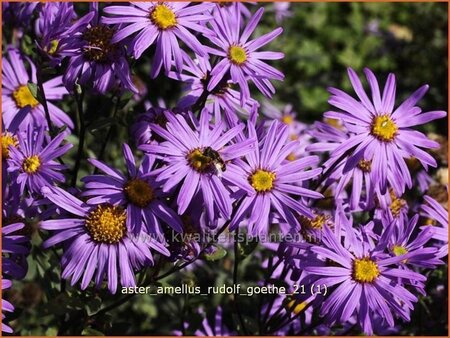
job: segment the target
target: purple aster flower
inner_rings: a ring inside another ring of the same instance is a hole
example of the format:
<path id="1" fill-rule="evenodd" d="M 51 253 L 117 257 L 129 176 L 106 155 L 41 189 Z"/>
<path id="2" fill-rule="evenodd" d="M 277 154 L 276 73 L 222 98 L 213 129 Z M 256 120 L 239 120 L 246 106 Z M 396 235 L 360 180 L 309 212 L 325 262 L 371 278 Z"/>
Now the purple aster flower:
<path id="1" fill-rule="evenodd" d="M 20 187 L 21 194 L 25 193 L 25 186 L 30 192 L 39 193 L 41 188 L 48 185 L 52 185 L 56 182 L 65 182 L 64 175 L 59 172 L 67 167 L 63 165 L 59 164 L 54 160 L 67 152 L 72 146 L 72 144 L 67 144 L 60 146 L 65 137 L 64 132 L 58 135 L 46 145 L 44 147 L 44 141 L 45 133 L 43 128 L 34 130 L 29 128 L 25 137 L 19 137 L 19 148 L 9 146 L 8 172 L 16 175 L 15 180 Z"/>
<path id="2" fill-rule="evenodd" d="M 151 125 L 152 130 L 166 141 L 159 144 L 142 145 L 141 149 L 148 152 L 161 155 L 166 165 L 153 173 L 158 174 L 157 181 L 166 181 L 163 185 L 163 191 L 167 192 L 179 184 L 181 186 L 177 197 L 178 213 L 183 214 L 191 203 L 193 198 L 197 193 L 201 193 L 210 220 L 216 219 L 219 214 L 226 219 L 230 218 L 232 200 L 230 196 L 229 183 L 236 172 L 228 169 L 229 162 L 248 153 L 254 148 L 255 138 L 250 138 L 241 142 L 231 143 L 244 127 L 240 124 L 226 131 L 223 120 L 211 125 L 211 116 L 206 108 L 201 112 L 200 121 L 193 121 L 194 127 L 190 126 L 188 120 L 179 115 L 175 115 L 169 111 L 164 112 L 167 122 L 165 129 L 155 124 Z M 195 118 L 191 114 L 191 119 Z"/>
<path id="3" fill-rule="evenodd" d="M 24 269 L 23 265 L 17 263 L 17 257 L 25 257 L 29 252 L 29 239 L 17 232 L 21 231 L 24 227 L 24 223 L 19 222 L 6 225 L 3 219 L 2 234 L 2 290 L 10 288 L 12 284 L 11 280 L 5 279 L 5 275 L 9 278 L 22 279 L 26 273 L 26 269 Z M 14 306 L 2 297 L 2 311 L 9 312 L 14 312 Z M 5 316 L 2 312 L 2 332 L 12 333 L 13 329 L 4 323 Z"/>
<path id="4" fill-rule="evenodd" d="M 32 95 L 27 85 L 30 82 L 37 83 L 35 65 L 27 57 L 27 62 L 30 67 L 30 72 L 26 71 L 25 61 L 18 50 L 10 48 L 7 52 L 7 57 L 3 57 L 2 62 L 3 67 L 2 70 L 3 79 L 2 86 L 2 116 L 5 129 L 9 129 L 11 125 L 18 124 L 13 120 L 16 118 L 23 121 L 20 127 L 24 129 L 29 126 L 47 126 L 44 108 Z M 58 127 L 67 126 L 73 129 L 73 124 L 70 118 L 59 108 L 52 103 L 52 101 L 57 101 L 62 99 L 63 95 L 67 94 L 66 90 L 62 85 L 62 77 L 59 76 L 43 83 L 44 91 L 48 106 L 50 118 L 53 124 Z"/>
<path id="5" fill-rule="evenodd" d="M 208 91 L 207 86 L 210 79 L 211 66 L 208 59 L 200 57 L 196 57 L 193 61 L 186 53 L 183 52 L 183 58 L 185 65 L 183 68 L 183 73 L 179 73 L 172 71 L 167 75 L 188 85 L 188 93 L 179 101 L 177 106 L 182 110 L 190 109 L 202 96 L 206 91 L 208 94 L 206 98 L 205 105 L 213 114 L 216 121 L 222 120 L 222 111 L 224 112 L 227 121 L 236 121 L 236 114 L 242 115 L 248 117 L 254 108 L 259 106 L 259 103 L 251 98 L 245 102 L 244 106 L 241 106 L 239 92 L 231 88 L 231 81 L 225 78 L 220 82 L 216 86 L 212 91 Z"/>
<path id="6" fill-rule="evenodd" d="M 22 258 L 26 257 L 29 253 L 29 238 L 28 238 L 20 233 L 26 225 L 22 222 L 16 222 L 8 225 L 3 225 L 2 230 L 2 273 L 10 278 L 21 279 L 25 277 L 28 265 L 24 263 Z"/>
<path id="7" fill-rule="evenodd" d="M 191 327 L 191 324 L 187 322 L 183 322 L 184 330 L 192 330 L 196 329 L 194 333 L 195 336 L 207 336 L 211 337 L 220 336 L 235 336 L 237 333 L 229 329 L 225 324 L 223 318 L 223 310 L 220 305 L 215 312 L 215 314 L 211 321 L 208 320 L 208 316 L 205 314 L 203 309 L 201 307 L 198 311 L 201 316 L 204 317 L 200 328 L 195 327 Z M 184 336 L 183 332 L 180 330 L 174 330 L 173 333 L 176 336 Z"/>
<path id="8" fill-rule="evenodd" d="M 297 114 L 290 103 L 286 105 L 281 109 L 267 101 L 263 102 L 261 111 L 264 116 L 268 118 L 265 122 L 265 126 L 269 127 L 272 120 L 278 120 L 288 126 L 290 140 L 297 140 L 299 143 L 299 147 L 295 148 L 292 153 L 288 155 L 287 160 L 295 160 L 308 155 L 307 149 L 311 142 L 312 138 L 309 132 L 310 126 L 306 124 L 302 123 L 297 120 Z"/>
<path id="9" fill-rule="evenodd" d="M 354 168 L 348 171 L 344 172 L 345 164 L 345 159 L 336 165 L 337 158 L 332 157 L 324 163 L 325 170 L 330 170 L 334 166 L 333 170 L 325 184 L 328 185 L 332 182 L 336 182 L 334 189 L 334 193 L 336 197 L 341 199 L 345 196 L 345 189 L 349 186 L 349 182 L 352 182 L 351 189 L 349 196 L 349 205 L 352 210 L 359 208 L 369 209 L 373 207 L 374 186 L 371 179 L 371 161 L 363 158 L 359 160 L 358 165 Z M 331 152 L 338 148 L 341 144 L 349 139 L 349 134 L 327 123 L 319 122 L 315 122 L 312 127 L 308 132 L 316 141 L 306 147 L 307 151 L 320 153 Z"/>
<path id="10" fill-rule="evenodd" d="M 352 135 L 331 153 L 334 158 L 339 158 L 348 152 L 351 152 L 344 169 L 345 172 L 355 167 L 361 159 L 371 160 L 371 174 L 374 185 L 384 194 L 388 188 L 387 179 L 390 172 L 395 179 L 390 182 L 397 195 L 401 195 L 405 191 L 405 186 L 412 187 L 411 176 L 404 159 L 413 156 L 417 158 L 426 170 L 430 166 L 436 166 L 436 162 L 431 155 L 426 152 L 421 148 L 438 148 L 438 143 L 430 140 L 422 133 L 412 129 L 410 127 L 423 124 L 447 116 L 445 111 L 435 111 L 423 113 L 415 104 L 421 99 L 428 89 L 427 85 L 421 87 L 398 107 L 394 111 L 396 86 L 394 74 L 389 74 L 382 97 L 375 76 L 369 69 L 365 69 L 366 76 L 372 91 L 372 101 L 368 98 L 356 73 L 349 67 L 348 72 L 353 87 L 359 100 L 353 98 L 339 89 L 330 88 L 331 97 L 329 103 L 343 111 L 337 112 L 332 111 L 325 113 L 326 117 L 341 120 Z"/>
<path id="11" fill-rule="evenodd" d="M 237 334 L 231 330 L 224 324 L 223 317 L 223 311 L 221 306 L 219 306 L 215 313 L 214 319 L 211 325 L 206 315 L 202 322 L 202 327 L 194 332 L 196 336 L 233 336 Z"/>
<path id="12" fill-rule="evenodd" d="M 151 76 L 156 77 L 159 73 L 163 65 L 167 72 L 174 61 L 176 67 L 180 72 L 184 66 L 178 39 L 182 41 L 199 56 L 207 57 L 206 50 L 190 31 L 206 33 L 208 30 L 202 23 L 210 19 L 209 11 L 213 4 L 199 4 L 193 5 L 189 2 L 133 2 L 128 6 L 109 6 L 105 8 L 104 12 L 114 17 L 104 17 L 103 21 L 108 24 L 121 24 L 120 28 L 113 37 L 112 42 L 116 43 L 136 33 L 129 46 L 131 52 L 137 60 L 156 40 L 156 52 L 153 61 Z"/>
<path id="13" fill-rule="evenodd" d="M 424 247 L 432 238 L 434 234 L 433 227 L 424 227 L 417 234 L 417 223 L 420 215 L 416 215 L 408 221 L 405 219 L 403 224 L 398 225 L 392 224 L 384 232 L 379 244 L 380 247 L 387 247 L 392 256 L 399 256 L 407 253 L 411 253 L 410 257 L 400 262 L 402 264 L 426 268 L 434 268 L 438 265 L 444 263 L 438 259 L 436 254 L 439 249 L 432 247 Z"/>
<path id="14" fill-rule="evenodd" d="M 18 137 L 15 133 L 12 133 L 8 131 L 4 132 L 3 131 L 1 137 L 2 149 L 2 166 L 6 168 L 5 162 L 10 158 L 10 147 L 12 147 L 17 148 L 19 144 Z"/>
<path id="15" fill-rule="evenodd" d="M 142 232 L 137 236 L 128 234 L 126 226 L 127 212 L 122 207 L 105 204 L 92 206 L 84 203 L 59 187 L 44 187 L 41 192 L 45 197 L 73 216 L 60 219 L 41 221 L 41 229 L 57 232 L 43 243 L 44 248 L 55 246 L 60 243 L 64 243 L 64 253 L 61 261 L 63 270 L 62 278 L 71 280 L 71 285 L 76 284 L 81 278 L 81 289 L 86 289 L 91 281 L 95 278 L 96 288 L 100 287 L 106 276 L 109 291 L 114 294 L 117 290 L 118 282 L 124 287 L 132 287 L 136 285 L 134 272 L 154 263 L 151 248 L 162 254 L 168 256 L 169 252 L 163 245 L 152 237 Z"/>
<path id="16" fill-rule="evenodd" d="M 117 29 L 99 22 L 98 4 L 90 3 L 91 11 L 83 17 L 78 20 L 65 34 L 65 38 L 60 41 L 61 49 L 60 54 L 63 56 L 69 56 L 70 60 L 63 79 L 65 86 L 72 91 L 76 82 L 82 85 L 92 86 L 98 92 L 103 94 L 115 86 L 119 85 L 122 89 L 130 90 L 136 93 L 139 93 L 132 81 L 124 46 L 111 40 Z"/>
<path id="17" fill-rule="evenodd" d="M 421 206 L 421 212 L 430 219 L 432 226 L 435 221 L 439 226 L 433 226 L 433 238 L 443 243 L 439 253 L 439 257 L 444 257 L 448 255 L 448 211 L 440 204 L 435 200 L 429 196 L 425 195 L 424 198 L 427 203 L 422 205 Z"/>
<path id="18" fill-rule="evenodd" d="M 30 23 L 34 12 L 39 6 L 41 2 L 34 1 L 36 2 L 8 2 L 2 3 L 2 10 L 3 18 L 4 22 L 12 26 L 19 27 L 29 28 Z"/>
<path id="19" fill-rule="evenodd" d="M 246 19 L 251 17 L 251 12 L 247 6 L 248 5 L 253 5 L 257 3 L 253 2 L 248 2 L 244 3 L 240 1 L 239 2 L 225 1 L 220 1 L 216 3 L 215 4 L 216 7 L 212 10 L 217 11 L 223 11 L 227 12 L 228 15 L 236 15 L 236 13 L 241 16 L 242 19 Z"/>
<path id="20" fill-rule="evenodd" d="M 293 15 L 292 11 L 289 10 L 290 4 L 291 6 L 290 2 L 274 2 L 273 4 L 275 12 L 275 19 L 277 23 L 277 24 L 281 24 L 284 19 L 292 16 Z"/>
<path id="21" fill-rule="evenodd" d="M 374 194 L 382 201 L 382 211 L 388 211 L 387 216 L 391 218 L 398 217 L 403 205 L 404 201 L 397 198 L 393 191 L 382 195 L 373 182 L 372 175 L 372 161 L 364 157 L 360 159 L 355 167 L 346 171 L 346 159 L 340 159 L 336 157 L 330 157 L 324 164 L 325 170 L 329 170 L 333 169 L 324 185 L 331 185 L 335 181 L 334 192 L 335 197 L 347 201 L 352 210 L 367 210 L 374 207 Z M 328 123 L 319 122 L 315 122 L 312 128 L 307 132 L 318 141 L 306 147 L 306 151 L 322 153 L 334 151 L 351 137 L 348 131 L 336 128 Z M 387 177 L 388 182 L 393 186 L 396 179 L 390 171 Z M 346 191 L 349 186 L 352 187 L 349 193 L 347 196 Z M 389 210 L 392 204 L 393 209 Z M 337 164 L 335 163 L 340 160 Z"/>
<path id="22" fill-rule="evenodd" d="M 2 223 L 4 226 L 16 223 L 23 223 L 24 227 L 16 231 L 16 233 L 29 237 L 31 237 L 33 230 L 32 224 L 30 220 L 38 216 L 40 211 L 38 207 L 41 200 L 37 200 L 32 197 L 24 197 L 20 192 L 20 188 L 16 183 L 12 182 L 10 184 L 3 188 L 2 197 L 3 197 L 2 214 Z"/>
<path id="23" fill-rule="evenodd" d="M 275 90 L 271 83 L 269 79 L 284 80 L 284 74 L 260 60 L 274 60 L 283 58 L 285 54 L 278 52 L 258 52 L 257 50 L 271 41 L 278 36 L 282 32 L 282 28 L 278 28 L 273 31 L 253 40 L 249 40 L 250 36 L 255 29 L 264 11 L 261 7 L 253 16 L 243 31 L 241 32 L 240 15 L 228 15 L 223 11 L 219 10 L 214 12 L 214 20 L 209 21 L 213 32 L 205 34 L 218 49 L 208 47 L 208 52 L 224 58 L 211 70 L 211 79 L 207 87 L 210 92 L 221 82 L 224 77 L 229 75 L 234 83 L 238 83 L 241 91 L 241 105 L 243 106 L 250 97 L 249 87 L 247 82 L 247 78 L 251 79 L 262 93 L 267 97 L 271 97 Z"/>
<path id="24" fill-rule="evenodd" d="M 82 179 L 87 190 L 82 193 L 82 196 L 87 196 L 92 197 L 86 202 L 90 204 L 97 204 L 108 203 L 114 205 L 119 205 L 125 209 L 127 213 L 126 225 L 128 230 L 133 233 L 140 233 L 143 224 L 149 233 L 163 236 L 163 230 L 161 226 L 161 222 L 167 223 L 172 229 L 178 232 L 182 231 L 181 221 L 174 211 L 166 205 L 165 199 L 159 188 L 161 184 L 156 182 L 149 174 L 153 169 L 155 162 L 155 157 L 146 155 L 138 168 L 136 165 L 135 160 L 129 145 L 123 144 L 123 150 L 127 171 L 127 176 L 101 162 L 94 159 L 89 160 L 90 163 L 108 175 L 95 175 L 87 176 Z"/>
<path id="25" fill-rule="evenodd" d="M 67 30 L 72 27 L 74 21 L 76 20 L 77 16 L 74 10 L 72 3 L 64 2 L 51 2 L 43 4 L 43 5 L 36 23 L 36 34 L 38 37 L 38 47 L 51 59 L 51 65 L 60 65 L 62 58 L 60 54 L 61 50 L 60 40 L 65 36 Z"/>
<path id="26" fill-rule="evenodd" d="M 321 307 L 321 315 L 326 317 L 328 323 L 341 322 L 347 322 L 356 311 L 358 322 L 365 334 L 373 335 L 373 319 L 375 314 L 380 315 L 389 326 L 394 327 L 394 314 L 399 316 L 408 321 L 410 312 L 413 308 L 413 303 L 417 301 L 416 297 L 403 286 L 411 280 L 422 282 L 427 279 L 420 274 L 407 269 L 401 269 L 397 266 L 402 260 L 410 258 L 413 253 L 392 257 L 387 256 L 382 252 L 371 249 L 367 242 L 355 237 L 353 230 L 345 231 L 345 247 L 341 242 L 341 233 L 334 233 L 326 227 L 324 231 L 324 236 L 322 240 L 323 246 L 313 246 L 309 249 L 318 255 L 325 263 L 318 266 L 308 266 L 304 268 L 309 274 L 320 276 L 316 283 L 327 285 L 329 290 L 333 286 L 333 291 L 329 294 Z"/>
<path id="27" fill-rule="evenodd" d="M 134 138 L 137 146 L 155 141 L 162 141 L 163 139 L 153 133 L 151 129 L 151 124 L 154 123 L 159 125 L 164 128 L 167 122 L 164 112 L 168 109 L 156 107 L 150 107 L 146 112 L 141 114 L 137 117 L 135 122 L 132 126 L 130 131 Z"/>
<path id="28" fill-rule="evenodd" d="M 1 302 L 1 304 L 2 312 L 8 312 L 10 313 L 14 312 L 14 307 L 10 302 L 6 300 L 2 297 Z M 10 333 L 14 333 L 13 332 L 12 328 L 5 323 L 5 315 L 2 313 L 2 332 Z M 12 287 L 12 282 L 9 280 L 2 278 L 2 290 L 8 289 Z"/>
<path id="29" fill-rule="evenodd" d="M 265 316 L 268 312 L 268 319 L 265 325 L 269 332 L 277 336 L 293 336 L 297 335 L 301 332 L 304 332 L 305 328 L 311 325 L 313 316 L 314 306 L 318 303 L 314 300 L 315 296 L 294 295 L 293 297 L 278 296 L 273 300 L 263 305 L 261 309 L 261 316 Z M 330 331 L 328 326 L 326 324 L 322 324 L 314 328 L 318 335 L 328 335 Z M 294 292 L 294 288 L 289 286 L 289 292 Z M 280 327 L 280 322 L 287 322 Z M 302 319 L 298 316 L 302 314 Z"/>
<path id="30" fill-rule="evenodd" d="M 275 120 L 270 126 L 263 140 L 259 140 L 258 147 L 245 156 L 246 162 L 240 159 L 226 167 L 231 172 L 230 179 L 233 184 L 244 189 L 247 193 L 235 216 L 230 225 L 230 229 L 235 229 L 249 213 L 248 226 L 250 235 L 263 235 L 267 233 L 269 226 L 269 221 L 273 207 L 281 218 L 293 227 L 300 227 L 294 213 L 299 213 L 308 217 L 314 217 L 311 211 L 302 201 L 293 199 L 292 195 L 309 198 L 318 198 L 323 197 L 320 193 L 310 190 L 303 186 L 306 181 L 319 175 L 322 169 L 314 168 L 318 162 L 318 156 L 309 156 L 293 161 L 285 161 L 286 157 L 299 145 L 297 141 L 288 142 L 289 138 L 287 126 Z M 250 122 L 249 127 L 249 137 L 256 137 L 254 126 Z M 314 169 L 305 170 L 310 167 Z"/>
<path id="31" fill-rule="evenodd" d="M 263 115 L 269 119 L 266 123 L 267 127 L 271 122 L 271 120 L 278 120 L 288 125 L 289 129 L 289 134 L 292 140 L 296 136 L 303 130 L 305 129 L 305 125 L 297 121 L 297 113 L 293 110 L 293 106 L 290 104 L 285 105 L 282 109 L 270 103 L 267 100 L 263 102 L 261 111 Z"/>
<path id="32" fill-rule="evenodd" d="M 394 223 L 399 225 L 404 224 L 407 219 L 407 215 L 409 207 L 407 201 L 401 196 L 397 196 L 391 187 L 386 194 L 382 195 L 378 193 L 377 195 L 379 207 L 375 212 L 375 217 L 381 219 L 384 225 L 387 226 L 393 222 L 391 221 L 395 221 Z"/>

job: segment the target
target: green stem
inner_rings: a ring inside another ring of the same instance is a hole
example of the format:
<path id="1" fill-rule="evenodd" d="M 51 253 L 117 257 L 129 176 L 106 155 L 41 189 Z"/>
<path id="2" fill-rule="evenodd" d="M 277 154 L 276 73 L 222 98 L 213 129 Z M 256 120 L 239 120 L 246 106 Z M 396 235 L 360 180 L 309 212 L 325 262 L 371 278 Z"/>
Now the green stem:
<path id="1" fill-rule="evenodd" d="M 235 231 L 234 246 L 234 257 L 233 280 L 233 285 L 237 285 L 238 283 L 238 279 L 239 257 L 239 244 L 238 240 L 239 234 L 239 226 L 238 226 Z M 241 327 L 244 334 L 244 335 L 248 335 L 242 315 L 240 311 L 238 300 L 239 294 L 234 293 L 233 296 L 233 305 L 239 321 L 239 323 Z"/>
<path id="2" fill-rule="evenodd" d="M 80 125 L 79 136 L 79 141 L 77 155 L 72 178 L 71 186 L 76 187 L 78 174 L 80 168 L 81 162 L 82 156 L 83 158 L 84 146 L 85 140 L 86 128 L 83 109 L 83 103 L 84 91 L 80 95 L 75 92 L 75 97 L 77 104 L 77 109 L 78 117 L 80 122 L 79 127 Z"/>
<path id="3" fill-rule="evenodd" d="M 52 124 L 47 101 L 43 84 L 43 80 L 41 67 L 36 67 L 36 71 L 37 85 L 39 90 L 39 94 L 41 94 L 37 96 L 41 96 L 41 103 L 44 109 L 45 116 L 48 126 L 50 134 L 52 138 L 56 136 L 55 131 Z"/>
<path id="4" fill-rule="evenodd" d="M 107 145 L 112 135 L 113 131 L 115 125 L 114 124 L 110 126 L 109 127 L 109 128 L 106 136 L 103 143 L 102 144 L 99 154 L 97 158 L 99 161 L 103 160 Z M 112 116 L 113 120 L 116 117 L 120 103 L 120 99 L 121 98 L 117 97 L 117 101 L 114 108 Z M 93 174 L 97 174 L 98 173 L 98 169 L 96 166 L 93 173 Z"/>

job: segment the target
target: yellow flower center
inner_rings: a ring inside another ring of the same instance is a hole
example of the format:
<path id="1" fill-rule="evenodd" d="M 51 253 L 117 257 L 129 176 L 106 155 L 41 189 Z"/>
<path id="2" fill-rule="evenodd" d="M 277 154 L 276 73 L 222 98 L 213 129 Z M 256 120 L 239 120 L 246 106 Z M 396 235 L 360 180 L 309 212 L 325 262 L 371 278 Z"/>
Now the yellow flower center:
<path id="1" fill-rule="evenodd" d="M 275 173 L 259 169 L 259 170 L 255 171 L 249 178 L 249 181 L 253 188 L 259 193 L 267 192 L 273 189 L 274 185 L 274 180 L 276 179 L 276 175 Z"/>
<path id="2" fill-rule="evenodd" d="M 32 156 L 25 158 L 22 164 L 22 168 L 25 172 L 29 174 L 33 174 L 37 172 L 41 165 L 41 163 L 40 158 L 36 155 L 32 155 Z"/>
<path id="3" fill-rule="evenodd" d="M 186 158 L 190 166 L 197 171 L 201 173 L 204 173 L 213 169 L 215 164 L 216 163 L 223 162 L 218 152 L 208 147 L 203 150 L 198 148 L 193 150 L 189 152 Z"/>
<path id="4" fill-rule="evenodd" d="M 402 210 L 407 204 L 405 200 L 397 197 L 391 188 L 390 193 L 391 201 L 390 209 L 393 216 L 393 217 L 398 218 Z"/>
<path id="5" fill-rule="evenodd" d="M 172 9 L 171 9 L 167 6 L 163 4 L 157 4 L 153 9 L 150 14 L 150 18 L 151 20 L 159 29 L 164 30 L 169 29 L 177 25 L 177 22 L 175 14 Z"/>
<path id="6" fill-rule="evenodd" d="M 49 48 L 47 53 L 50 55 L 51 55 L 55 54 L 59 45 L 59 41 L 55 39 L 50 42 L 50 48 Z"/>
<path id="7" fill-rule="evenodd" d="M 19 108 L 23 108 L 27 106 L 31 106 L 33 108 L 38 107 L 39 103 L 34 97 L 30 91 L 27 85 L 21 85 L 14 91 L 13 91 L 12 95 L 17 107 Z"/>
<path id="8" fill-rule="evenodd" d="M 299 222 L 303 229 L 313 230 L 313 229 L 317 230 L 321 230 L 322 229 L 324 224 L 330 219 L 330 216 L 322 214 L 321 214 L 314 216 L 316 217 L 312 219 L 302 215 L 298 215 L 297 219 L 298 218 Z"/>
<path id="9" fill-rule="evenodd" d="M 17 147 L 18 145 L 18 140 L 16 136 L 8 132 L 7 132 L 1 136 L 2 152 L 2 159 L 5 160 L 9 158 L 9 146 Z"/>
<path id="10" fill-rule="evenodd" d="M 247 58 L 247 54 L 244 48 L 241 47 L 236 45 L 231 45 L 228 51 L 228 57 L 231 62 L 237 65 L 241 65 L 246 62 Z"/>
<path id="11" fill-rule="evenodd" d="M 392 251 L 396 256 L 400 256 L 405 254 L 408 253 L 408 250 L 404 247 L 400 245 L 395 245 L 392 247 Z"/>
<path id="12" fill-rule="evenodd" d="M 338 129 L 342 129 L 342 125 L 340 121 L 340 120 L 332 118 L 324 118 L 324 122 Z"/>
<path id="13" fill-rule="evenodd" d="M 353 263 L 353 279 L 360 283 L 372 283 L 379 276 L 380 272 L 376 263 L 367 257 L 360 259 L 355 259 Z"/>
<path id="14" fill-rule="evenodd" d="M 437 224 L 436 220 L 430 218 L 426 218 L 424 222 L 424 225 L 431 226 L 435 226 Z"/>
<path id="15" fill-rule="evenodd" d="M 296 157 L 294 153 L 290 153 L 286 158 L 288 161 L 292 161 L 296 160 Z"/>
<path id="16" fill-rule="evenodd" d="M 127 182 L 124 188 L 125 193 L 128 200 L 132 203 L 142 208 L 147 206 L 155 197 L 154 192 L 152 188 L 146 181 L 139 179 L 134 179 Z"/>
<path id="17" fill-rule="evenodd" d="M 294 300 L 290 300 L 286 305 L 287 309 L 291 311 L 295 314 L 297 315 L 300 313 L 307 307 L 308 303 L 309 302 L 304 301 L 296 305 L 295 306 L 296 301 Z"/>
<path id="18" fill-rule="evenodd" d="M 292 124 L 294 120 L 293 116 L 289 115 L 284 115 L 281 120 L 284 123 L 288 125 Z"/>
<path id="19" fill-rule="evenodd" d="M 119 242 L 126 234 L 126 211 L 122 208 L 118 206 L 106 205 L 100 205 L 93 209 L 89 214 L 85 221 L 85 225 L 92 239 L 97 242 L 112 244 Z"/>
<path id="20" fill-rule="evenodd" d="M 372 123 L 371 130 L 372 135 L 382 141 L 389 142 L 393 140 L 398 130 L 398 128 L 394 121 L 390 117 L 389 115 L 381 115 L 374 118 Z"/>
<path id="21" fill-rule="evenodd" d="M 203 155 L 203 153 L 198 149 L 196 149 L 192 151 L 187 155 L 187 159 L 192 168 L 193 168 L 199 172 L 203 172 L 209 167 L 211 160 L 209 157 Z"/>
<path id="22" fill-rule="evenodd" d="M 357 166 L 361 171 L 369 173 L 371 171 L 371 167 L 372 161 L 370 160 L 360 160 Z"/>
<path id="23" fill-rule="evenodd" d="M 90 27 L 83 35 L 83 39 L 88 43 L 88 46 L 85 46 L 83 52 L 84 55 L 88 60 L 103 63 L 107 62 L 115 51 L 116 49 L 115 44 L 111 44 L 111 40 L 115 32 L 113 28 L 101 25 Z"/>

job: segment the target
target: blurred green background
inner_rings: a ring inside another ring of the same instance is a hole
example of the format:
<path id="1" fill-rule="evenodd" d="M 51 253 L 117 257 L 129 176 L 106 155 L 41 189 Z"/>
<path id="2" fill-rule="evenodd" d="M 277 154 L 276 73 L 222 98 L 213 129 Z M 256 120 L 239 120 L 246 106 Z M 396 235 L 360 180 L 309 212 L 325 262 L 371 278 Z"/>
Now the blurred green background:
<path id="1" fill-rule="evenodd" d="M 389 72 L 395 73 L 397 78 L 397 104 L 423 84 L 429 84 L 431 89 L 420 104 L 424 110 L 448 109 L 448 70 L 447 46 L 448 8 L 446 3 L 291 3 L 292 16 L 283 22 L 284 34 L 273 42 L 274 49 L 281 49 L 285 54 L 285 59 L 278 63 L 286 76 L 285 82 L 277 85 L 276 101 L 292 103 L 299 113 L 299 118 L 311 121 L 320 119 L 321 113 L 329 109 L 327 87 L 332 86 L 341 88 L 354 95 L 347 77 L 346 68 L 351 66 L 363 77 L 362 69 L 369 66 L 378 77 L 380 84 L 385 81 Z M 266 29 L 270 29 L 275 25 L 266 13 Z M 446 134 L 446 124 L 438 122 L 441 133 Z"/>

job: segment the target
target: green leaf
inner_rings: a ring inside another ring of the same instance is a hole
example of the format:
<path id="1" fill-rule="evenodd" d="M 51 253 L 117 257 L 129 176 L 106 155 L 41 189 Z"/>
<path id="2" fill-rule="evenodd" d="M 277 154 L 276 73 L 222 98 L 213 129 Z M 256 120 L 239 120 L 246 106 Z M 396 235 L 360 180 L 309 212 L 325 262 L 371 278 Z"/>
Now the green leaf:
<path id="1" fill-rule="evenodd" d="M 120 101 L 123 102 L 128 103 L 128 101 L 132 99 L 134 95 L 134 93 L 130 91 L 125 92 L 120 98 Z"/>
<path id="2" fill-rule="evenodd" d="M 89 125 L 88 129 L 90 133 L 95 133 L 101 130 L 109 127 L 115 124 L 116 122 L 116 120 L 114 118 L 110 117 L 106 118 L 101 118 L 94 122 Z"/>
<path id="3" fill-rule="evenodd" d="M 227 253 L 227 252 L 223 247 L 215 245 L 215 251 L 209 254 L 204 254 L 206 260 L 209 261 L 216 261 L 221 259 L 225 257 Z"/>
<path id="4" fill-rule="evenodd" d="M 257 248 L 258 244 L 258 240 L 256 237 L 249 241 L 239 242 L 238 245 L 239 253 L 241 257 L 241 258 L 245 258 L 248 256 Z"/>
<path id="5" fill-rule="evenodd" d="M 58 332 L 58 329 L 55 327 L 50 327 L 45 331 L 45 335 L 48 336 L 56 336 Z"/>
<path id="6" fill-rule="evenodd" d="M 28 82 L 27 85 L 28 88 L 33 97 L 37 100 L 39 100 L 38 97 L 38 88 L 37 84 L 30 82 Z"/>
<path id="7" fill-rule="evenodd" d="M 104 333 L 101 332 L 97 330 L 90 327 L 88 327 L 84 329 L 83 330 L 81 334 L 81 335 L 86 336 L 104 336 Z"/>
<path id="8" fill-rule="evenodd" d="M 81 85 L 80 85 L 77 83 L 76 82 L 74 89 L 75 87 L 75 92 L 79 95 L 83 94 L 82 93 L 82 89 Z"/>
<path id="9" fill-rule="evenodd" d="M 90 316 L 99 311 L 101 307 L 102 303 L 102 300 L 98 297 L 96 297 L 89 300 L 86 305 L 86 309 L 89 316 Z"/>

